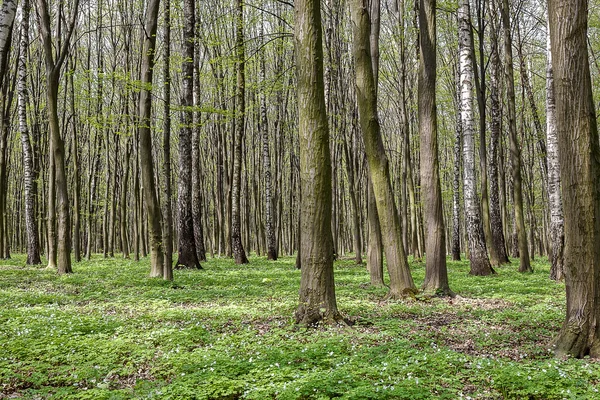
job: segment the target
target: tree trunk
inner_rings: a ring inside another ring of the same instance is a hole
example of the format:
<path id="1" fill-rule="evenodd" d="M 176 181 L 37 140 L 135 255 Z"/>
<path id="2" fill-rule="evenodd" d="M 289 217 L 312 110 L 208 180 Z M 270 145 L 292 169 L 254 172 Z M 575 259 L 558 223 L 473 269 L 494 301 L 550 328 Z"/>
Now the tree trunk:
<path id="1" fill-rule="evenodd" d="M 468 236 L 469 256 L 471 266 L 470 273 L 474 275 L 489 275 L 494 273 L 488 258 L 485 242 L 481 217 L 476 190 L 474 144 L 473 121 L 473 63 L 470 42 L 471 29 L 470 18 L 469 0 L 460 0 L 458 12 L 459 24 L 459 41 L 461 109 L 461 116 L 463 132 L 464 180 L 464 193 L 466 228 Z"/>
<path id="2" fill-rule="evenodd" d="M 23 154 L 23 160 L 25 207 L 25 212 L 27 239 L 27 265 L 34 265 L 41 264 L 40 252 L 35 212 L 34 168 L 33 163 L 33 151 L 30 140 L 27 122 L 27 106 L 29 102 L 27 84 L 27 67 L 29 36 L 29 16 L 30 12 L 29 0 L 23 0 L 20 39 L 20 51 L 18 63 L 18 110 L 19 124 Z"/>
<path id="3" fill-rule="evenodd" d="M 261 60 L 260 71 L 263 87 L 260 93 L 260 115 L 262 131 L 262 146 L 263 168 L 264 180 L 265 200 L 265 221 L 267 245 L 267 259 L 272 260 L 278 259 L 274 220 L 272 190 L 271 158 L 269 148 L 269 128 L 267 116 L 267 107 L 265 93 L 267 89 L 266 82 L 266 73 L 265 50 L 261 51 Z M 261 32 L 263 32 L 263 27 L 264 21 L 261 21 Z"/>
<path id="4" fill-rule="evenodd" d="M 234 151 L 234 159 L 232 184 L 231 193 L 231 245 L 236 264 L 246 264 L 249 262 L 246 256 L 241 237 L 241 211 L 240 207 L 241 199 L 242 149 L 242 142 L 245 138 L 245 59 L 243 24 L 243 9 L 242 0 L 236 0 L 236 62 L 237 76 L 236 99 L 236 107 Z"/>
<path id="5" fill-rule="evenodd" d="M 587 46 L 587 20 L 588 0 L 548 0 L 556 113 L 556 130 L 558 138 L 561 180 L 563 189 L 565 242 L 564 251 L 564 267 L 567 302 L 566 320 L 556 339 L 556 356 L 583 357 L 588 354 L 595 358 L 600 357 L 600 307 L 598 294 L 600 290 L 600 188 L 600 151 L 596 115 L 593 100 Z"/>
<path id="6" fill-rule="evenodd" d="M 170 68 L 171 46 L 171 11 L 170 0 L 164 0 L 164 46 L 165 48 L 163 70 L 164 88 L 164 120 L 163 143 L 163 176 L 164 182 L 163 205 L 163 239 L 164 247 L 163 270 L 163 278 L 167 280 L 173 280 L 173 228 L 172 205 L 171 166 L 171 127 L 172 123 L 171 114 L 171 73 Z M 184 93 L 187 75 L 183 78 Z M 186 3 L 184 6 L 184 14 L 188 12 Z M 185 156 L 180 155 L 180 164 Z M 184 37 L 187 32 L 187 26 L 184 32 Z M 181 127 L 180 132 L 187 128 Z M 184 73 L 187 72 L 184 63 Z"/>
<path id="7" fill-rule="evenodd" d="M 160 0 L 150 0 L 148 4 L 144 31 L 145 35 L 142 55 L 141 76 L 141 89 L 139 95 L 139 118 L 138 122 L 139 142 L 139 151 L 144 199 L 146 204 L 147 220 L 151 251 L 151 277 L 163 277 L 164 269 L 164 263 L 163 243 L 160 208 L 157 196 L 154 177 L 154 163 L 152 151 L 151 122 L 151 111 L 152 97 L 150 91 L 152 82 L 154 62 L 154 54 L 156 42 L 157 23 Z M 141 238 L 143 244 L 145 239 L 142 233 Z"/>
<path id="8" fill-rule="evenodd" d="M 371 58 L 370 35 L 371 24 L 367 5 L 365 0 L 353 0 L 352 5 L 353 35 L 354 34 L 353 51 L 356 68 L 356 87 L 360 122 L 363 135 L 371 179 L 381 226 L 383 243 L 390 277 L 390 290 L 389 297 L 396 298 L 414 294 L 416 292 L 402 243 L 401 228 L 390 181 L 389 164 L 382 140 L 377 112 L 377 102 L 373 69 Z"/>
<path id="9" fill-rule="evenodd" d="M 323 55 L 320 2 L 313 0 L 296 0 L 294 4 L 296 18 L 295 27 L 295 41 L 298 82 L 298 112 L 300 148 L 301 206 L 302 211 L 300 247 L 299 251 L 302 269 L 300 287 L 299 305 L 296 311 L 296 322 L 305 325 L 313 325 L 321 321 L 332 322 L 341 320 L 336 303 L 333 269 L 333 242 L 331 230 L 331 207 L 332 203 L 331 166 L 329 138 L 324 91 Z"/>
<path id="10" fill-rule="evenodd" d="M 50 213 L 57 213 L 58 217 L 57 230 L 57 269 L 59 274 L 72 272 L 71 263 L 71 233 L 70 206 L 68 194 L 68 182 L 65 165 L 65 155 L 64 142 L 61 138 L 58 115 L 58 106 L 57 102 L 61 69 L 68 53 L 71 39 L 77 19 L 79 0 L 75 0 L 72 9 L 71 19 L 64 38 L 58 40 L 60 47 L 55 53 L 51 32 L 50 14 L 46 0 L 37 0 L 40 34 L 44 50 L 45 57 L 47 86 L 47 109 L 50 132 L 50 140 L 54 163 L 57 200 L 56 209 L 49 209 Z"/>
<path id="11" fill-rule="evenodd" d="M 491 53 L 490 62 L 491 66 L 490 75 L 491 122 L 490 153 L 489 169 L 490 187 L 490 214 L 491 238 L 497 253 L 498 263 L 503 264 L 510 263 L 506 249 L 506 243 L 504 234 L 503 223 L 500 205 L 500 197 L 498 175 L 498 151 L 500 144 L 500 138 L 502 118 L 501 110 L 499 82 L 500 78 L 500 62 L 498 44 L 498 30 L 494 20 L 492 23 L 490 38 L 491 42 Z"/>
<path id="12" fill-rule="evenodd" d="M 550 255 L 551 267 L 550 278 L 558 281 L 563 278 L 564 236 L 563 206 L 562 202 L 560 175 L 560 166 L 558 148 L 559 144 L 558 141 L 556 121 L 556 104 L 554 90 L 554 77 L 552 65 L 552 57 L 550 39 L 548 34 L 547 45 L 546 95 L 547 146 L 548 158 L 548 192 L 550 215 Z"/>
<path id="13" fill-rule="evenodd" d="M 453 201 L 452 218 L 453 222 L 452 233 L 452 258 L 455 262 L 461 260 L 460 205 L 460 191 L 461 169 L 462 128 L 462 125 L 460 113 L 460 95 L 458 85 L 460 81 L 460 75 L 459 68 L 457 65 L 456 76 L 457 87 L 456 94 L 456 102 L 458 114 L 456 118 L 454 153 L 453 180 Z"/>
<path id="14" fill-rule="evenodd" d="M 419 88 L 418 93 L 419 130 L 421 143 L 420 148 L 420 170 L 424 210 L 424 219 L 426 230 L 425 242 L 426 266 L 425 280 L 423 286 L 424 292 L 439 295 L 452 295 L 448 282 L 445 248 L 445 229 L 443 217 L 443 206 L 439 171 L 437 125 L 436 84 L 436 33 L 436 0 L 420 0 L 419 12 L 420 42 L 420 57 L 418 83 Z"/>
<path id="15" fill-rule="evenodd" d="M 178 226 L 179 230 L 178 241 L 178 259 L 175 268 L 201 268 L 197 257 L 192 210 L 192 146 L 193 100 L 194 46 L 195 16 L 195 0 L 184 0 L 184 54 L 182 66 L 182 84 L 181 103 L 185 110 L 181 114 L 181 126 L 179 130 L 179 176 L 178 199 Z"/>
<path id="16" fill-rule="evenodd" d="M 522 191 L 521 160 L 521 154 L 517 136 L 514 79 L 512 49 L 512 39 L 509 12 L 508 0 L 502 0 L 502 4 L 501 11 L 503 24 L 505 53 L 505 71 L 507 90 L 507 96 L 510 148 L 511 172 L 512 172 L 515 218 L 515 222 L 518 240 L 520 263 L 519 272 L 532 272 L 529 256 L 529 252 L 525 227 Z"/>

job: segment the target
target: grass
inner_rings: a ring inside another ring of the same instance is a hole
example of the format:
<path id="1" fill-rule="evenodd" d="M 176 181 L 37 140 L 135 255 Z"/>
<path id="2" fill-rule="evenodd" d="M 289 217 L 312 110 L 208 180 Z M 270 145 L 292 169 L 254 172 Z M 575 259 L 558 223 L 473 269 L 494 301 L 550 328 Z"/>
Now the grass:
<path id="1" fill-rule="evenodd" d="M 549 268 L 546 260 L 536 260 L 533 274 L 518 274 L 516 264 L 499 268 L 497 277 L 469 277 L 467 262 L 448 262 L 451 286 L 458 295 L 455 299 L 422 299 L 384 302 L 385 289 L 369 287 L 365 268 L 345 259 L 335 263 L 336 290 L 339 310 L 357 322 L 352 328 L 305 329 L 294 326 L 293 315 L 297 303 L 300 272 L 294 269 L 293 257 L 274 262 L 253 256 L 249 266 L 236 266 L 232 260 L 213 259 L 203 264 L 204 271 L 175 271 L 175 283 L 148 278 L 148 261 L 106 260 L 98 258 L 74 265 L 75 273 L 64 277 L 42 267 L 24 267 L 24 257 L 16 256 L 0 267 L 0 398 L 53 399 L 271 399 L 327 399 L 336 397 L 348 399 L 586 399 L 599 398 L 600 364 L 592 360 L 554 359 L 549 346 L 563 319 L 565 301 L 564 286 L 548 280 Z M 416 283 L 423 282 L 424 264 L 410 264 Z"/>

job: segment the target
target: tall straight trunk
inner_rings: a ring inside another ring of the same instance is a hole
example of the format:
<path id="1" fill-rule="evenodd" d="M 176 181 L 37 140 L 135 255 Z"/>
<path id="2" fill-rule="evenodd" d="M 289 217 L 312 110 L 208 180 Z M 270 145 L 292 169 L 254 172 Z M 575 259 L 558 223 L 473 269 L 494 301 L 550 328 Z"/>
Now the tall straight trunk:
<path id="1" fill-rule="evenodd" d="M 265 220 L 267 252 L 267 259 L 276 261 L 278 257 L 275 230 L 273 206 L 272 186 L 271 159 L 269 147 L 269 128 L 267 116 L 267 106 L 265 92 L 267 90 L 266 81 L 266 73 L 265 50 L 261 51 L 260 71 L 263 87 L 260 93 L 260 115 L 262 131 L 262 152 L 263 164 L 264 186 L 265 196 L 264 200 L 265 204 Z M 264 21 L 261 21 L 261 34 L 263 31 Z"/>
<path id="2" fill-rule="evenodd" d="M 22 7 L 21 29 L 20 36 L 20 51 L 18 63 L 18 107 L 19 129 L 21 137 L 23 156 L 24 189 L 25 205 L 25 214 L 27 238 L 27 265 L 34 265 L 41 264 L 40 252 L 35 212 L 35 202 L 33 152 L 30 140 L 29 131 L 27 123 L 27 106 L 29 102 L 27 83 L 27 68 L 29 36 L 29 19 L 30 9 L 29 0 L 23 0 Z"/>
<path id="3" fill-rule="evenodd" d="M 478 21 L 477 31 L 479 42 L 479 61 L 478 68 L 474 68 L 474 78 L 476 90 L 479 115 L 479 134 L 480 138 L 479 143 L 481 192 L 481 209 L 482 221 L 486 243 L 486 247 L 489 252 L 489 257 L 491 265 L 496 266 L 501 264 L 498 255 L 499 251 L 494 245 L 490 223 L 490 212 L 488 182 L 488 173 L 486 127 L 487 120 L 486 99 L 487 87 L 485 78 L 487 66 L 485 59 L 485 32 L 486 24 L 484 20 L 486 0 L 477 0 L 476 5 L 477 23 Z M 475 60 L 475 48 L 473 34 L 471 34 L 471 43 L 473 55 L 473 60 Z"/>
<path id="4" fill-rule="evenodd" d="M 555 351 L 557 356 L 583 357 L 588 354 L 594 358 L 600 357 L 600 245 L 600 185 L 600 148 L 589 66 L 587 34 L 588 0 L 548 0 L 554 82 L 556 129 L 558 139 L 561 181 L 564 206 L 564 267 L 567 303 L 566 318 L 557 338 Z"/>
<path id="5" fill-rule="evenodd" d="M 195 244 L 198 261 L 202 262 L 206 261 L 206 250 L 204 237 L 202 204 L 203 206 L 203 188 L 201 176 L 200 142 L 201 134 L 201 114 L 198 110 L 193 113 L 194 121 L 194 125 L 192 133 L 192 213 Z M 195 73 L 194 82 L 194 97 L 195 95 L 194 106 L 200 101 L 201 95 L 201 90 L 200 57 L 195 57 L 194 62 L 194 69 Z M 196 36 L 200 37 L 201 24 L 196 17 Z"/>
<path id="6" fill-rule="evenodd" d="M 242 149 L 242 143 L 245 137 L 245 59 L 243 22 L 243 5 L 242 0 L 236 0 L 236 65 L 237 75 L 236 98 L 235 134 L 234 147 L 234 160 L 231 193 L 231 245 L 236 264 L 247 264 L 248 262 L 242 241 L 241 234 L 241 210 L 240 206 L 241 200 Z"/>
<path id="7" fill-rule="evenodd" d="M 548 192 L 550 215 L 550 243 L 551 279 L 557 280 L 561 280 L 563 277 L 564 232 L 563 206 L 561 193 L 560 166 L 558 148 L 558 139 L 556 121 L 556 103 L 554 91 L 554 77 L 552 65 L 552 57 L 550 35 L 548 35 L 547 42 L 546 96 L 546 128 L 548 160 Z"/>
<path id="8" fill-rule="evenodd" d="M 471 29 L 469 0 L 460 0 L 458 12 L 459 24 L 459 40 L 461 115 L 463 134 L 464 180 L 464 193 L 466 228 L 468 236 L 469 257 L 471 266 L 470 273 L 474 275 L 489 275 L 494 273 L 488 258 L 485 241 L 478 199 L 476 191 L 473 122 L 473 64 L 471 48 Z"/>
<path id="9" fill-rule="evenodd" d="M 375 197 L 370 179 L 368 179 L 367 186 L 367 219 L 369 227 L 367 254 L 367 268 L 369 272 L 371 284 L 375 286 L 384 286 L 383 265 L 383 241 Z"/>
<path id="10" fill-rule="evenodd" d="M 329 136 L 324 91 L 323 54 L 320 7 L 320 1 L 310 0 L 296 0 L 294 5 L 296 18 L 295 27 L 295 43 L 298 80 L 298 112 L 300 148 L 301 207 L 302 211 L 300 230 L 301 235 L 299 252 L 302 269 L 299 296 L 299 304 L 295 314 L 297 323 L 308 325 L 312 325 L 321 321 L 332 322 L 341 320 L 336 301 L 333 270 L 333 240 L 331 230 L 331 212 L 332 198 L 331 175 L 331 158 L 329 146 Z"/>
<path id="11" fill-rule="evenodd" d="M 193 107 L 194 103 L 193 96 L 194 59 L 195 6 L 194 0 L 184 0 L 184 55 L 182 65 L 183 76 L 182 80 L 181 103 L 184 108 L 181 114 L 181 126 L 179 130 L 179 175 L 178 198 L 178 259 L 176 263 L 176 268 L 200 268 L 196 248 L 192 208 L 192 139 Z"/>
<path id="12" fill-rule="evenodd" d="M 56 209 L 49 209 L 49 212 L 57 212 L 57 269 L 59 274 L 72 272 L 71 263 L 71 234 L 70 205 L 68 193 L 68 182 L 65 164 L 65 155 L 64 142 L 60 133 L 57 102 L 61 70 L 68 53 L 71 40 L 77 19 L 79 0 L 75 0 L 71 10 L 72 14 L 65 36 L 57 41 L 61 48 L 55 53 L 51 32 L 50 14 L 46 0 L 37 0 L 40 34 L 44 51 L 46 68 L 47 102 L 47 109 L 50 132 L 50 138 L 55 170 L 55 180 L 57 199 Z"/>
<path id="13" fill-rule="evenodd" d="M 171 168 L 171 124 L 171 79 L 170 75 L 171 39 L 171 11 L 170 0 L 164 0 L 164 46 L 165 48 L 163 70 L 164 88 L 164 118 L 163 141 L 163 176 L 164 182 L 163 205 L 163 238 L 164 248 L 163 271 L 163 278 L 167 280 L 173 280 L 173 263 L 172 259 L 173 253 L 173 228 L 172 205 Z"/>
<path id="14" fill-rule="evenodd" d="M 501 121 L 502 117 L 501 112 L 499 80 L 500 80 L 500 67 L 501 69 L 498 47 L 498 32 L 497 27 L 493 23 L 491 30 L 490 38 L 491 42 L 491 51 L 490 62 L 491 66 L 490 75 L 491 122 L 490 153 L 489 169 L 490 185 L 490 221 L 492 238 L 497 254 L 498 260 L 500 264 L 505 264 L 510 262 L 507 254 L 500 203 L 500 197 L 498 175 L 498 149 L 501 144 L 500 141 Z"/>
<path id="15" fill-rule="evenodd" d="M 73 217 L 73 244 L 74 258 L 75 262 L 81 262 L 81 187 L 79 157 L 78 132 L 79 122 L 76 118 L 73 122 L 72 150 L 73 164 L 73 182 L 74 180 L 73 209 L 74 214 Z M 73 74 L 69 74 L 70 98 L 71 115 L 76 115 L 75 106 L 75 91 L 73 79 Z"/>
<path id="16" fill-rule="evenodd" d="M 366 0 L 353 0 L 352 5 L 353 37 L 353 53 L 356 66 L 356 86 L 360 123 L 362 131 L 370 174 L 382 231 L 383 244 L 390 276 L 390 290 L 389 297 L 396 298 L 414 294 L 416 290 L 410 271 L 402 243 L 400 220 L 396 207 L 389 174 L 389 164 L 382 140 L 377 112 L 377 100 L 371 55 L 370 38 L 371 23 Z"/>
<path id="17" fill-rule="evenodd" d="M 151 122 L 151 111 L 152 99 L 150 88 L 152 83 L 158 14 L 160 0 L 150 0 L 148 3 L 144 28 L 145 35 L 142 55 L 141 76 L 142 89 L 139 94 L 139 118 L 138 122 L 139 144 L 139 150 L 144 201 L 146 205 L 147 218 L 151 252 L 151 277 L 163 277 L 164 271 L 164 260 L 162 230 L 160 206 L 158 201 L 154 177 L 154 163 L 152 151 Z M 141 239 L 143 245 L 145 240 L 143 233 Z"/>
<path id="18" fill-rule="evenodd" d="M 423 286 L 423 291 L 439 295 L 452 295 L 448 282 L 445 248 L 445 227 L 443 217 L 443 208 L 439 169 L 437 127 L 436 80 L 436 68 L 437 64 L 436 53 L 437 34 L 436 27 L 436 0 L 420 0 L 419 6 L 420 48 L 420 57 L 418 83 L 418 100 L 419 130 L 421 142 L 420 149 L 420 169 L 426 232 L 425 242 L 426 264 L 425 280 Z"/>
<path id="19" fill-rule="evenodd" d="M 459 68 L 457 65 L 456 74 L 456 102 L 458 114 L 456 118 L 454 153 L 453 180 L 453 199 L 452 218 L 453 222 L 452 231 L 452 259 L 455 261 L 461 261 L 461 248 L 460 215 L 460 191 L 461 169 L 462 130 L 462 125 L 460 113 L 460 89 L 459 91 L 460 73 Z"/>
<path id="20" fill-rule="evenodd" d="M 128 209 L 127 202 L 130 194 L 128 192 L 130 164 L 131 152 L 133 151 L 131 143 L 133 139 L 128 138 L 125 146 L 125 158 L 123 162 L 123 172 L 121 180 L 120 207 L 120 236 L 121 250 L 124 258 L 129 260 L 130 254 L 130 248 L 128 238 L 128 232 L 127 213 Z M 126 101 L 126 107 L 125 116 L 129 114 L 129 110 L 128 101 Z M 128 120 L 127 124 L 129 124 Z"/>
<path id="21" fill-rule="evenodd" d="M 511 170 L 512 174 L 515 218 L 515 224 L 518 240 L 518 244 L 520 261 L 519 272 L 533 272 L 532 268 L 530 264 L 529 252 L 525 227 L 523 202 L 522 187 L 521 162 L 521 153 L 517 137 L 514 80 L 514 76 L 512 50 L 512 38 L 510 21 L 508 0 L 502 0 L 502 5 L 501 10 L 504 35 L 505 72 L 507 89 L 507 102 L 509 130 Z"/>

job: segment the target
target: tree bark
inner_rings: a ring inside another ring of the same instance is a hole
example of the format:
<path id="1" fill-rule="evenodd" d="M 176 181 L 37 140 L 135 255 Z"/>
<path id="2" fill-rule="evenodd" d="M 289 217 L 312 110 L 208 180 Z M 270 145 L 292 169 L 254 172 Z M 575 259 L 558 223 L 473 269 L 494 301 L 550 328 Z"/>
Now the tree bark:
<path id="1" fill-rule="evenodd" d="M 21 29 L 20 36 L 20 51 L 18 63 L 18 109 L 19 125 L 23 154 L 23 161 L 25 208 L 25 212 L 27 239 L 27 265 L 34 265 L 41 264 L 38 234 L 35 212 L 35 202 L 33 152 L 30 140 L 29 131 L 27 123 L 27 106 L 29 102 L 27 84 L 27 66 L 29 38 L 29 23 L 30 7 L 29 0 L 23 0 L 22 7 Z"/>
<path id="2" fill-rule="evenodd" d="M 331 165 L 328 127 L 324 91 L 323 56 L 320 1 L 312 0 L 296 0 L 294 4 L 296 20 L 295 25 L 295 43 L 298 80 L 298 112 L 300 148 L 301 207 L 300 236 L 301 275 L 299 305 L 295 314 L 297 324 L 313 325 L 321 321 L 336 322 L 341 320 L 336 301 L 333 270 L 333 242 L 331 230 L 331 208 L 332 202 Z"/>
<path id="3" fill-rule="evenodd" d="M 453 180 L 453 201 L 452 216 L 453 222 L 452 233 L 452 259 L 455 261 L 461 261 L 461 255 L 460 208 L 460 191 L 461 169 L 462 130 L 461 112 L 460 90 L 459 86 L 460 80 L 460 68 L 457 64 L 456 73 L 456 102 L 458 114 L 456 118 L 455 134 L 454 153 Z"/>
<path id="4" fill-rule="evenodd" d="M 600 256 L 600 188 L 600 149 L 595 109 L 593 99 L 587 45 L 588 0 L 548 0 L 556 109 L 556 126 L 559 150 L 561 181 L 563 190 L 565 243 L 564 252 L 564 267 L 567 302 L 566 319 L 556 339 L 556 356 L 582 357 L 588 354 L 595 358 L 600 357 Z"/>
<path id="5" fill-rule="evenodd" d="M 158 201 L 154 177 L 154 163 L 152 151 L 151 122 L 151 109 L 152 103 L 151 88 L 152 84 L 158 15 L 160 0 L 150 0 L 148 3 L 144 28 L 145 35 L 142 55 L 141 76 L 141 89 L 139 95 L 139 118 L 138 122 L 139 144 L 139 151 L 144 201 L 146 205 L 147 221 L 151 252 L 151 277 L 163 277 L 164 271 L 164 255 L 160 206 Z M 144 244 L 144 235 L 140 234 L 140 239 Z"/>
<path id="6" fill-rule="evenodd" d="M 507 90 L 507 97 L 510 149 L 511 170 L 512 174 L 515 218 L 515 223 L 518 240 L 520 263 L 519 272 L 533 272 L 532 268 L 530 264 L 529 252 L 525 227 L 523 202 L 522 187 L 521 162 L 521 153 L 518 141 L 516 125 L 516 116 L 513 63 L 512 50 L 512 39 L 509 12 L 508 0 L 502 0 L 502 5 L 501 10 L 504 35 L 504 41 L 505 71 Z"/>
<path id="7" fill-rule="evenodd" d="M 366 151 L 370 174 L 382 231 L 383 244 L 390 276 L 390 298 L 396 298 L 413 295 L 416 291 L 402 243 L 401 228 L 390 181 L 389 164 L 383 144 L 377 112 L 377 102 L 373 69 L 371 58 L 370 35 L 371 23 L 366 0 L 353 0 L 351 10 L 353 25 L 353 51 L 356 68 L 356 88 L 360 122 Z"/>
<path id="8" fill-rule="evenodd" d="M 231 193 L 231 242 L 232 250 L 236 264 L 246 264 L 249 262 L 246 255 L 242 241 L 241 234 L 241 211 L 240 206 L 242 163 L 242 142 L 245 138 L 245 59 L 243 21 L 243 7 L 242 0 L 236 0 L 236 63 L 237 75 L 236 98 L 236 106 L 234 152 L 233 156 L 234 160 Z"/>
<path id="9" fill-rule="evenodd" d="M 554 89 L 554 77 L 552 65 L 552 56 L 550 35 L 548 35 L 547 42 L 546 96 L 546 122 L 547 128 L 546 133 L 547 137 L 548 167 L 548 180 L 547 178 L 550 219 L 550 257 L 551 265 L 550 278 L 558 281 L 562 279 L 564 266 L 563 262 L 564 252 L 564 229 L 563 208 L 561 192 L 560 171 L 560 166 L 558 148 L 559 144 L 558 141 L 556 121 L 556 103 Z"/>
<path id="10" fill-rule="evenodd" d="M 436 0 L 420 0 L 419 12 L 420 42 L 420 55 L 418 85 L 418 105 L 420 140 L 420 160 L 421 166 L 420 170 L 424 210 L 424 217 L 426 230 L 425 243 L 426 265 L 425 280 L 423 286 L 424 292 L 439 295 L 452 295 L 448 282 L 445 248 L 445 229 L 443 217 L 443 206 L 439 171 L 437 125 L 436 84 L 436 68 L 437 64 L 436 53 Z"/>
<path id="11" fill-rule="evenodd" d="M 506 243 L 504 234 L 503 223 L 500 205 L 500 199 L 498 169 L 498 151 L 500 144 L 500 135 L 502 119 L 500 97 L 500 91 L 499 84 L 501 69 L 498 45 L 498 28 L 493 20 L 490 34 L 491 48 L 490 65 L 491 63 L 490 78 L 491 120 L 490 155 L 489 167 L 490 189 L 490 216 L 491 238 L 497 253 L 497 259 L 500 264 L 505 264 L 510 263 L 506 249 Z"/>
<path id="12" fill-rule="evenodd" d="M 473 275 L 489 275 L 494 273 L 488 258 L 485 242 L 478 199 L 476 191 L 473 121 L 473 62 L 470 41 L 471 30 L 469 0 L 460 0 L 458 12 L 459 24 L 459 41 L 461 109 L 461 116 L 463 132 L 464 180 L 464 194 L 466 227 L 468 236 L 469 256 L 471 267 L 469 272 Z"/>
<path id="13" fill-rule="evenodd" d="M 179 230 L 178 241 L 178 259 L 176 263 L 176 268 L 201 268 L 198 260 L 195 240 L 192 207 L 192 139 L 193 107 L 194 103 L 193 96 L 194 53 L 195 9 L 195 0 L 184 0 L 184 54 L 182 66 L 182 84 L 181 103 L 184 109 L 181 115 L 181 126 L 179 130 L 179 176 L 178 199 L 178 226 Z"/>
<path id="14" fill-rule="evenodd" d="M 64 38 L 60 38 L 58 42 L 61 47 L 55 54 L 51 31 L 50 15 L 46 0 L 37 0 L 40 33 L 45 56 L 47 87 L 47 109 L 50 131 L 50 139 L 54 162 L 55 172 L 55 180 L 57 199 L 56 210 L 49 208 L 49 212 L 58 214 L 57 233 L 57 269 L 59 274 L 72 273 L 71 260 L 71 227 L 67 177 L 65 165 L 65 153 L 64 142 L 60 133 L 57 102 L 61 69 L 68 53 L 71 39 L 77 19 L 79 0 L 75 0 L 72 9 L 71 19 Z"/>

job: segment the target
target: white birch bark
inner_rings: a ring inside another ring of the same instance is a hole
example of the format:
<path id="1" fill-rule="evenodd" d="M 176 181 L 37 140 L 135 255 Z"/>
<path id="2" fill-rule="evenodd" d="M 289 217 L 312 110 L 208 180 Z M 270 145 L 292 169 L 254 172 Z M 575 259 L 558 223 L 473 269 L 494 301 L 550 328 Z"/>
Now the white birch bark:
<path id="1" fill-rule="evenodd" d="M 547 36 L 547 51 L 546 88 L 547 92 L 546 97 L 547 129 L 546 133 L 547 137 L 547 154 L 548 172 L 547 187 L 549 200 L 550 216 L 551 268 L 551 279 L 560 280 L 563 274 L 563 255 L 564 241 L 563 208 L 560 190 L 560 167 L 558 149 L 558 139 L 556 127 L 555 102 L 554 89 L 550 35 Z"/>
<path id="2" fill-rule="evenodd" d="M 476 192 L 474 138 L 473 119 L 473 62 L 471 58 L 470 39 L 471 32 L 469 0 L 461 0 L 458 8 L 459 30 L 459 53 L 460 75 L 460 93 L 461 117 L 463 132 L 463 143 L 464 195 L 466 226 L 468 237 L 469 255 L 471 267 L 470 273 L 474 275 L 488 275 L 494 273 L 488 257 L 484 237 L 478 197 Z"/>

